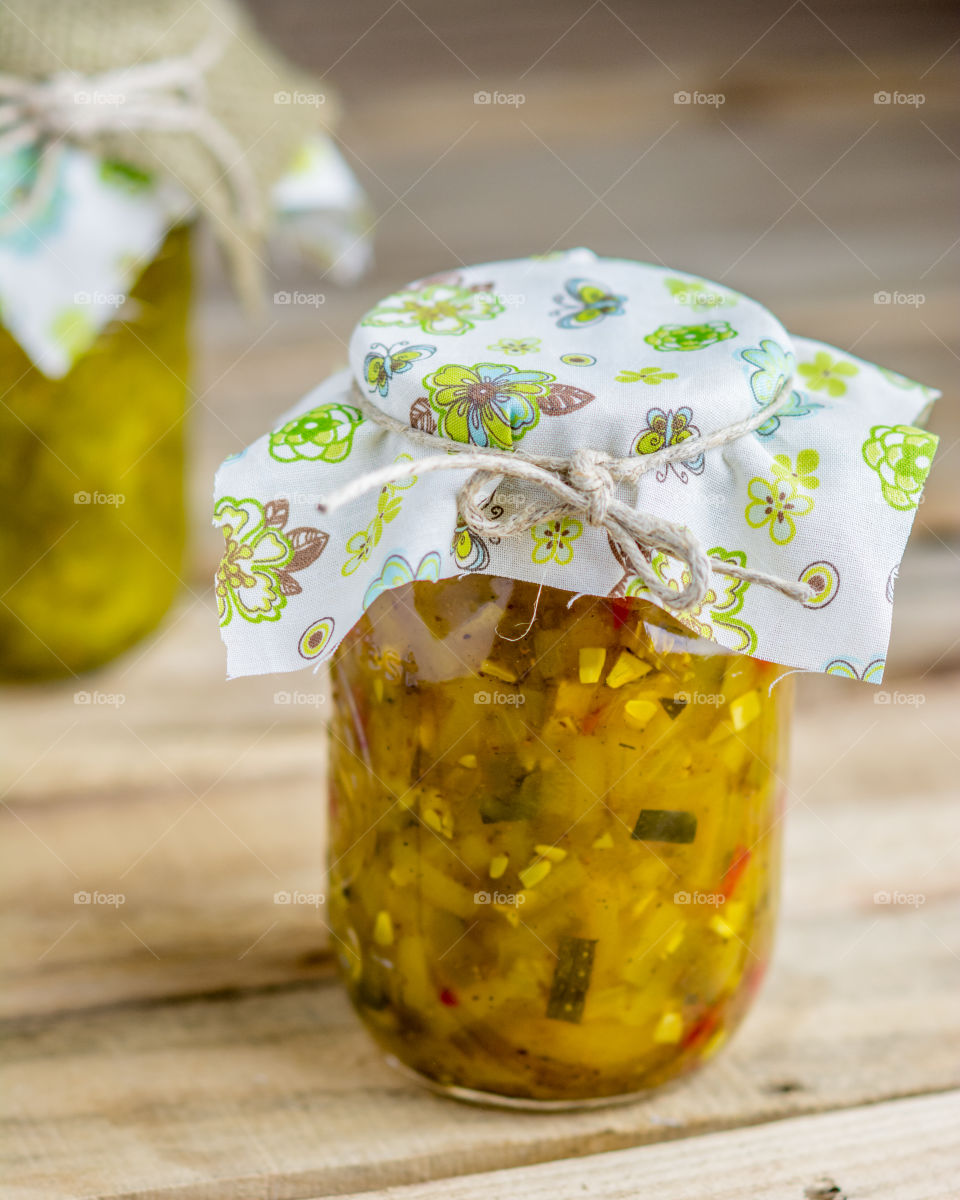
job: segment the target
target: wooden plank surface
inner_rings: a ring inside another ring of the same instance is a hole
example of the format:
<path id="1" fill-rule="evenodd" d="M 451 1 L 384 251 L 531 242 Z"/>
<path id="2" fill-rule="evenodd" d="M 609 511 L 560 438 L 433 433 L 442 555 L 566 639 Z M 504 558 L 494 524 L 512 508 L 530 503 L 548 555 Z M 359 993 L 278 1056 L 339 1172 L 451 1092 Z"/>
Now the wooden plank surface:
<path id="1" fill-rule="evenodd" d="M 322 890 L 322 715 L 313 704 L 273 703 L 276 692 L 322 695 L 323 683 L 308 675 L 220 684 L 218 650 L 202 600 L 153 650 L 114 669 L 127 700 L 119 709 L 73 702 L 76 684 L 20 694 L 6 704 L 5 721 L 19 781 L 3 813 L 6 968 L 0 1097 L 1 1177 L 18 1180 L 17 1200 L 44 1197 L 295 1197 L 363 1191 L 591 1153 L 960 1086 L 960 884 L 960 806 L 956 805 L 956 682 L 952 676 L 900 683 L 884 705 L 869 690 L 838 680 L 804 680 L 789 797 L 784 923 L 771 977 L 740 1038 L 696 1082 L 624 1108 L 559 1119 L 467 1110 L 424 1094 L 388 1070 L 353 1017 L 331 973 L 321 908 L 276 906 L 272 894 L 280 889 Z M 77 889 L 125 893 L 121 908 L 74 905 Z M 921 905 L 875 903 L 877 891 L 923 895 Z M 96 684 L 102 694 L 122 693 L 108 672 Z M 182 688 L 186 663 L 194 665 L 194 687 Z"/>
<path id="2" fill-rule="evenodd" d="M 634 1200 L 639 1196 L 655 1196 L 660 1200 L 739 1200 L 748 1194 L 751 1200 L 854 1200 L 955 1200 L 960 1166 L 960 1091 L 942 1095 L 874 1105 L 853 1111 L 787 1120 L 759 1128 L 686 1139 L 679 1155 L 673 1145 L 654 1146 L 594 1156 L 584 1162 L 556 1161 L 545 1165 L 400 1188 L 376 1194 L 398 1200 L 487 1200 L 490 1195 L 518 1200 L 552 1200 L 557 1196 L 586 1195 L 601 1200 Z M 749 1193 L 744 1192 L 744 1177 L 750 1178 Z M 364 1200 L 359 1193 L 344 1200 Z"/>

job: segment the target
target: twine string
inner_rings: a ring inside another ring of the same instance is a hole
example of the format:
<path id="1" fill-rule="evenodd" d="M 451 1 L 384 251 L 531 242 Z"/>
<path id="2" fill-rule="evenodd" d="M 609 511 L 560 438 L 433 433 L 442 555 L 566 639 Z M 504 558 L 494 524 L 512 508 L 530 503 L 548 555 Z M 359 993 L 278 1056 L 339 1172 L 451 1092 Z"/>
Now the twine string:
<path id="1" fill-rule="evenodd" d="M 648 472 L 674 462 L 690 461 L 709 450 L 732 443 L 763 425 L 790 400 L 793 378 L 784 378 L 770 402 L 749 417 L 648 454 L 617 458 L 590 448 L 577 449 L 571 456 L 553 456 L 448 442 L 435 434 L 419 430 L 383 411 L 355 387 L 352 402 L 375 424 L 434 451 L 443 443 L 445 452 L 417 460 L 402 460 L 359 476 L 317 505 L 321 512 L 332 512 L 365 494 L 404 477 L 451 470 L 472 471 L 458 493 L 458 510 L 467 527 L 478 535 L 509 537 L 523 534 L 535 526 L 576 516 L 606 531 L 613 544 L 653 596 L 671 608 L 683 612 L 698 608 L 705 600 L 713 573 L 759 584 L 802 604 L 815 594 L 809 584 L 711 558 L 693 532 L 677 522 L 635 508 L 616 496 L 618 483 L 637 483 Z M 533 485 L 548 496 L 529 495 L 512 511 L 493 518 L 485 509 L 492 492 L 504 477 Z M 647 556 L 658 550 L 679 561 L 689 579 L 678 591 L 671 589 L 654 571 Z"/>

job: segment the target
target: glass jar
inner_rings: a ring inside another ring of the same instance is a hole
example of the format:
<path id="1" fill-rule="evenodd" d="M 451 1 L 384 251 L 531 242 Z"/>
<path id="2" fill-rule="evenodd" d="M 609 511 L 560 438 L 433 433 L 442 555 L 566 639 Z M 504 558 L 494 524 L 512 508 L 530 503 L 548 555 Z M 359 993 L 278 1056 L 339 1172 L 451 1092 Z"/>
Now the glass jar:
<path id="1" fill-rule="evenodd" d="M 10 680 L 50 677 L 87 671 L 111 659 L 136 642 L 160 621 L 178 590 L 185 536 L 183 428 L 188 368 L 187 323 L 191 285 L 190 235 L 187 226 L 173 229 L 132 290 L 118 319 L 109 324 L 63 379 L 50 379 L 35 367 L 7 331 L 0 329 L 0 503 L 5 516 L 0 526 L 0 677 Z"/>
<path id="2" fill-rule="evenodd" d="M 329 918 L 344 980 L 361 1019 L 390 1057 L 429 1085 L 460 1098 L 534 1108 L 608 1103 L 670 1080 L 706 1061 L 737 1027 L 758 987 L 771 949 L 778 895 L 780 787 L 790 680 L 773 689 L 781 668 L 722 650 L 647 601 L 579 596 L 500 578 L 472 577 L 407 584 L 379 596 L 332 660 L 331 799 Z"/>

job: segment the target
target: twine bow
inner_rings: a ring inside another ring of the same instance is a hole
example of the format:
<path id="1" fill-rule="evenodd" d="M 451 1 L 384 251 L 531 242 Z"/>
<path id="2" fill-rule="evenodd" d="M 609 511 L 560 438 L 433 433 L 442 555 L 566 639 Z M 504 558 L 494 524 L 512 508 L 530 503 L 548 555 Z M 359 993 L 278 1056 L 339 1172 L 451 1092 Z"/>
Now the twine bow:
<path id="1" fill-rule="evenodd" d="M 57 180 L 65 142 L 86 141 L 98 134 L 152 132 L 193 134 L 214 158 L 230 191 L 237 221 L 245 227 L 256 228 L 261 224 L 262 208 L 257 182 L 241 144 L 208 109 L 204 96 L 206 74 L 222 57 L 235 31 L 221 19 L 191 52 L 90 75 L 68 71 L 36 80 L 0 72 L 0 155 L 12 153 L 27 146 L 38 145 L 41 151 L 37 170 L 0 220 L 0 233 L 27 221 L 48 204 Z"/>
<path id="2" fill-rule="evenodd" d="M 691 530 L 675 522 L 636 509 L 615 495 L 618 483 L 636 483 L 647 472 L 675 462 L 694 459 L 703 452 L 732 442 L 758 428 L 789 401 L 793 380 L 789 377 L 783 381 L 770 403 L 749 417 L 705 435 L 693 437 L 649 454 L 619 459 L 593 449 L 579 449 L 567 458 L 470 445 L 460 450 L 457 443 L 445 443 L 445 453 L 423 459 L 401 461 L 362 475 L 317 505 L 321 512 L 331 512 L 365 493 L 406 476 L 437 471 L 473 469 L 458 495 L 459 511 L 468 528 L 479 535 L 506 537 L 519 535 L 540 524 L 575 516 L 583 517 L 590 525 L 604 529 L 615 547 L 657 600 L 680 612 L 696 609 L 704 602 L 713 572 L 772 589 L 795 601 L 804 602 L 814 594 L 810 585 L 711 558 Z M 546 499 L 528 496 L 516 510 L 493 518 L 486 510 L 492 486 L 503 477 L 531 483 L 549 495 Z M 418 444 L 435 448 L 441 439 L 385 413 L 355 388 L 354 401 L 369 420 Z M 681 563 L 688 580 L 678 592 L 671 589 L 653 570 L 646 554 L 661 550 Z"/>

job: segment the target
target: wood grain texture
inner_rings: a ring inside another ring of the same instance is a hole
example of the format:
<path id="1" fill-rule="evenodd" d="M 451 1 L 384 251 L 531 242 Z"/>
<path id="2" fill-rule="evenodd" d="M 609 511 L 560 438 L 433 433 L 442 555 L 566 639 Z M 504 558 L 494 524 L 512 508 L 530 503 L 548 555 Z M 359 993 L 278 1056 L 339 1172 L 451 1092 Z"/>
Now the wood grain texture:
<path id="1" fill-rule="evenodd" d="M 874 1105 L 853 1111 L 786 1120 L 762 1127 L 686 1139 L 679 1155 L 675 1146 L 661 1145 L 593 1156 L 585 1162 L 557 1161 L 545 1165 L 400 1188 L 375 1194 L 395 1200 L 484 1200 L 491 1195 L 518 1200 L 553 1200 L 558 1196 L 589 1196 L 601 1200 L 634 1200 L 639 1196 L 656 1196 L 658 1200 L 756 1200 L 844 1200 L 955 1200 L 960 1162 L 960 1091 L 946 1094 Z M 373 1195 L 369 1192 L 344 1199 L 363 1200 Z M 900 1149 L 894 1156 L 888 1152 L 892 1143 Z M 749 1178 L 749 1192 L 744 1191 L 744 1178 Z"/>

